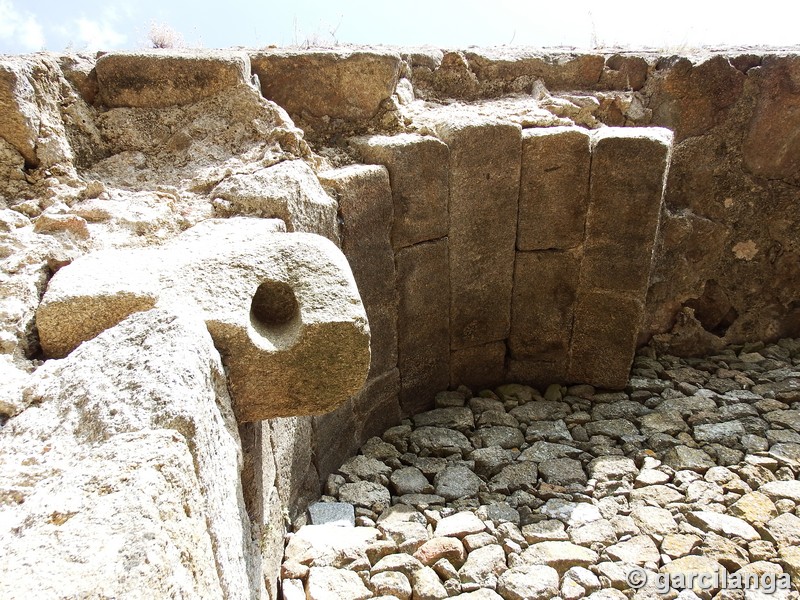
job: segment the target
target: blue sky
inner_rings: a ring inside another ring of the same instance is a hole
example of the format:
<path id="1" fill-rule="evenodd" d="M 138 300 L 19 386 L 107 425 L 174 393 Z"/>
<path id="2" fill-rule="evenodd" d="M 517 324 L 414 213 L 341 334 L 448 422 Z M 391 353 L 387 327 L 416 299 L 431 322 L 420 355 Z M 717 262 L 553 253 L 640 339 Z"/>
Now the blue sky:
<path id="1" fill-rule="evenodd" d="M 146 48 L 151 23 L 164 24 L 182 35 L 186 46 L 213 48 L 320 43 L 324 45 L 342 43 L 455 46 L 490 45 L 576 46 L 583 48 L 620 45 L 675 51 L 702 45 L 739 44 L 791 45 L 800 43 L 800 3 L 781 0 L 763 0 L 755 5 L 738 6 L 731 1 L 675 0 L 647 3 L 638 2 L 602 3 L 592 0 L 572 0 L 568 2 L 509 0 L 403 0 L 395 3 L 382 0 L 281 0 L 206 2 L 199 0 L 106 0 L 40 1 L 0 0 L 0 53 L 19 53 L 41 50 L 62 51 L 66 49 L 91 51 Z"/>

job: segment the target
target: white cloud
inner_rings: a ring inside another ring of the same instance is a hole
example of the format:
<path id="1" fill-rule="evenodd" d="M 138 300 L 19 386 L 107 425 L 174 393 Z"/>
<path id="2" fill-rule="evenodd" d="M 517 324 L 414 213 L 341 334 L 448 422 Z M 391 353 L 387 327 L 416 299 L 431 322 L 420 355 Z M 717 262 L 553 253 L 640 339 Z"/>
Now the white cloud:
<path id="1" fill-rule="evenodd" d="M 105 19 L 98 21 L 87 19 L 82 17 L 75 20 L 74 24 L 76 29 L 76 46 L 83 47 L 90 51 L 113 49 L 125 43 L 127 39 L 125 35 L 117 31 L 112 23 Z"/>
<path id="2" fill-rule="evenodd" d="M 19 47 L 24 51 L 40 50 L 44 47 L 46 42 L 43 29 L 34 15 L 18 10 L 10 0 L 0 0 L 0 14 L 4 15 L 0 23 L 0 40 L 4 41 Z"/>

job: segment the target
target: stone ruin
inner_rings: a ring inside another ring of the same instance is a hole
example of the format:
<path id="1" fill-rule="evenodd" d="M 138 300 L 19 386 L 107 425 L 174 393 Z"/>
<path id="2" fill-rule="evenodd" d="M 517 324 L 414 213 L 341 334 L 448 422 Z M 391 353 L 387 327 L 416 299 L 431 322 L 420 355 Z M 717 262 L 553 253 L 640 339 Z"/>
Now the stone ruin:
<path id="1" fill-rule="evenodd" d="M 597 387 L 605 396 L 577 398 L 572 415 L 599 403 L 651 398 L 630 382 L 631 370 L 662 374 L 636 350 L 678 357 L 722 355 L 735 344 L 745 355 L 781 338 L 800 337 L 800 58 L 791 51 L 718 50 L 684 57 L 632 52 L 602 53 L 513 49 L 353 48 L 294 50 L 270 48 L 257 51 L 173 51 L 0 57 L 0 456 L 0 596 L 12 598 L 137 597 L 235 598 L 328 597 L 305 571 L 280 590 L 285 535 L 307 523 L 306 509 L 324 491 L 341 499 L 337 470 L 364 443 L 429 411 L 472 404 L 468 392 L 514 383 L 494 396 L 512 407 Z M 800 375 L 788 367 L 776 401 L 795 402 Z M 774 465 L 797 475 L 800 455 L 772 450 Z M 798 585 L 800 556 L 788 553 L 780 559 Z M 447 595 L 481 598 L 464 580 Z M 797 421 L 776 418 L 780 431 L 797 428 Z M 511 582 L 502 597 L 527 597 Z M 762 360 L 798 360 L 778 350 Z M 295 535 L 291 560 L 307 547 Z M 741 435 L 711 441 L 736 445 Z M 800 444 L 786 434 L 777 443 Z"/>

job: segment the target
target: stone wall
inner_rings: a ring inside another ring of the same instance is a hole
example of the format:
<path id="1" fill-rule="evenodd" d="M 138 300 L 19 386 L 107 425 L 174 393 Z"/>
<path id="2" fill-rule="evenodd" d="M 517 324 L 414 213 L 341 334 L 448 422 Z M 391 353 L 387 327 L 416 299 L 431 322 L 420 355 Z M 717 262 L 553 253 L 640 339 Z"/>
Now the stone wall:
<path id="1" fill-rule="evenodd" d="M 407 415 L 429 409 L 436 391 L 462 383 L 477 388 L 508 380 L 534 383 L 585 382 L 612 389 L 624 386 L 636 346 L 654 337 L 662 348 L 680 354 L 702 353 L 731 343 L 800 335 L 800 281 L 797 143 L 800 60 L 792 53 L 719 52 L 682 58 L 630 53 L 547 53 L 517 50 L 359 49 L 110 54 L 97 57 L 46 55 L 0 58 L 0 406 L 4 416 L 0 444 L 8 453 L 37 452 L 41 429 L 72 409 L 58 468 L 13 472 L 0 509 L 12 523 L 24 522 L 30 509 L 50 515 L 51 523 L 25 534 L 17 557 L 59 547 L 38 542 L 66 523 L 91 524 L 96 539 L 103 539 L 103 505 L 89 502 L 59 506 L 38 503 L 43 489 L 90 489 L 70 470 L 83 459 L 123 471 L 175 456 L 174 485 L 158 488 L 163 496 L 189 508 L 185 515 L 161 514 L 157 534 L 176 553 L 191 538 L 205 550 L 190 565 L 165 554 L 153 568 L 153 594 L 179 580 L 186 591 L 232 598 L 243 584 L 256 596 L 277 597 L 275 585 L 286 529 L 303 522 L 305 505 L 319 494 L 322 480 L 365 441 Z M 178 322 L 204 350 L 202 364 L 177 362 L 171 313 L 138 312 L 57 361 L 41 354 L 35 315 L 52 275 L 87 253 L 166 245 L 183 231 L 213 217 L 279 218 L 288 231 L 320 234 L 340 246 L 355 280 L 371 329 L 371 362 L 364 387 L 330 413 L 287 416 L 230 427 L 231 401 L 219 378 L 227 359 L 204 335 L 203 321 L 182 313 Z M 135 349 L 149 323 L 162 323 L 165 339 L 164 380 L 180 372 L 209 393 L 196 396 L 225 443 L 225 457 L 212 457 L 215 444 L 196 440 L 198 423 L 154 405 L 151 420 L 125 411 L 138 391 L 121 373 L 153 367 Z M 81 428 L 81 417 L 95 402 L 107 407 L 97 427 L 114 426 L 114 439 Z M 87 406 L 58 381 L 68 369 L 86 387 Z M 73 584 L 61 597 L 82 592 L 78 563 L 58 567 Z M 131 506 L 125 533 L 135 538 L 147 506 Z M 100 392 L 93 385 L 87 357 L 107 367 Z M 207 482 L 215 472 L 242 478 L 225 491 Z M 215 519 L 239 527 L 240 540 L 221 534 Z M 110 595 L 126 590 L 124 577 L 111 573 Z M 104 443 L 88 458 L 82 445 L 96 438 Z M 117 446 L 132 458 L 120 462 Z M 120 492 L 136 495 L 133 483 Z"/>

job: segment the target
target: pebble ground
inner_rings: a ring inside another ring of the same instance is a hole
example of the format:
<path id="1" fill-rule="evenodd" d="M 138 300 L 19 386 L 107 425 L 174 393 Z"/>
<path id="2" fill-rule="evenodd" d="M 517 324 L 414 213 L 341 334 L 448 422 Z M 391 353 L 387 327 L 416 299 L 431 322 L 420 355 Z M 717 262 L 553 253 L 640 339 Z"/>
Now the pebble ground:
<path id="1" fill-rule="evenodd" d="M 284 600 L 395 598 L 402 600 L 488 600 L 697 598 L 723 600 L 800 599 L 800 339 L 775 343 L 733 347 L 718 355 L 695 360 L 659 355 L 645 347 L 635 359 L 629 384 L 624 392 L 606 392 L 587 385 L 551 386 L 544 391 L 513 383 L 474 394 L 465 388 L 438 393 L 433 410 L 413 416 L 369 441 L 327 481 L 322 508 L 288 538 L 281 575 Z M 682 582 L 669 574 L 719 574 L 712 580 Z M 340 525 L 316 525 L 334 515 Z"/>

